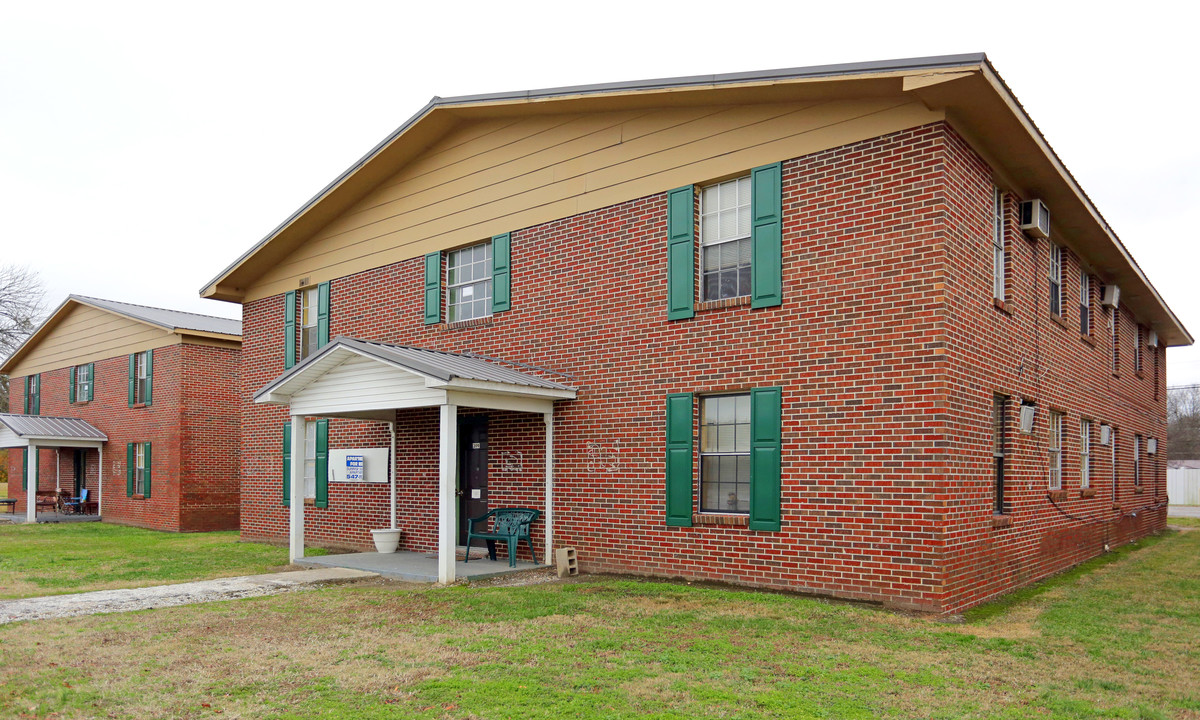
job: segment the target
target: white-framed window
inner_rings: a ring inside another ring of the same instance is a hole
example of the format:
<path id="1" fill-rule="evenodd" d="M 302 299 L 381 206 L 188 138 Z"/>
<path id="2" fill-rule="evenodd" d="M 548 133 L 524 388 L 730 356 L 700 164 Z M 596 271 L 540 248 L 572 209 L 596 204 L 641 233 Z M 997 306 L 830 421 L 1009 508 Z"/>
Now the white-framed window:
<path id="1" fill-rule="evenodd" d="M 727 513 L 748 513 L 750 500 L 750 430 L 751 398 L 749 394 L 712 396 L 702 398 L 700 429 L 700 512 Z"/>
<path id="2" fill-rule="evenodd" d="M 89 364 L 79 365 L 74 368 L 75 378 L 75 398 L 77 402 L 83 402 L 91 398 L 92 376 L 91 378 L 92 366 L 89 362 Z"/>
<path id="3" fill-rule="evenodd" d="M 149 351 L 137 353 L 135 360 L 135 370 L 136 374 L 135 389 L 135 403 L 144 404 L 149 394 L 150 388 L 150 374 Z"/>
<path id="4" fill-rule="evenodd" d="M 1049 415 L 1049 490 L 1060 490 L 1062 486 L 1062 444 L 1063 414 L 1051 411 Z"/>
<path id="5" fill-rule="evenodd" d="M 1114 307 L 1110 312 L 1110 324 L 1112 345 L 1111 370 L 1113 374 L 1119 374 L 1119 314 L 1118 309 Z"/>
<path id="6" fill-rule="evenodd" d="M 752 193 L 751 177 L 747 176 L 707 186 L 700 192 L 700 248 L 701 254 L 700 273 L 701 297 L 708 301 L 751 295 L 751 243 L 752 221 L 751 199 Z"/>
<path id="7" fill-rule="evenodd" d="M 319 348 L 318 319 L 319 288 L 313 287 L 300 291 L 300 314 L 298 346 L 299 350 L 298 358 L 302 360 L 312 354 Z"/>
<path id="8" fill-rule="evenodd" d="M 146 443 L 135 443 L 135 459 L 134 486 L 133 490 L 135 495 L 144 495 L 145 489 L 146 463 L 145 451 L 146 447 Z"/>
<path id="9" fill-rule="evenodd" d="M 1110 432 L 1110 450 L 1112 491 L 1114 500 L 1115 501 L 1117 497 L 1117 492 L 1119 475 L 1118 471 L 1117 430 L 1114 426 Z"/>
<path id="10" fill-rule="evenodd" d="M 1143 332 L 1142 328 L 1139 324 L 1136 331 L 1133 335 L 1134 345 L 1133 351 L 1134 367 L 1135 372 L 1142 373 L 1143 367 L 1142 348 L 1144 344 L 1143 339 Z"/>
<path id="11" fill-rule="evenodd" d="M 994 187 L 993 208 L 993 286 L 994 298 L 1001 301 L 1005 301 L 1005 265 L 1006 261 L 1005 250 L 1005 196 L 999 187 Z"/>
<path id="12" fill-rule="evenodd" d="M 1091 279 L 1089 275 L 1085 270 L 1081 270 L 1080 275 L 1080 331 L 1082 335 L 1091 335 Z"/>
<path id="13" fill-rule="evenodd" d="M 993 412 L 992 416 L 993 432 L 994 488 L 994 513 L 1003 515 L 1005 510 L 1004 499 L 1005 459 L 1006 458 L 1005 445 L 1006 426 L 1005 417 L 1008 397 L 997 394 L 993 396 Z"/>
<path id="14" fill-rule="evenodd" d="M 1049 245 L 1050 255 L 1048 279 L 1049 283 L 1049 308 L 1052 315 L 1062 317 L 1062 247 L 1050 241 Z"/>
<path id="15" fill-rule="evenodd" d="M 448 290 L 447 317 L 449 323 L 491 316 L 491 310 L 493 266 L 492 243 L 489 241 L 449 252 L 447 256 L 447 286 Z"/>
<path id="16" fill-rule="evenodd" d="M 1141 464 L 1140 460 L 1142 447 L 1142 436 L 1134 435 L 1133 454 L 1134 482 L 1134 487 L 1140 487 L 1142 483 L 1140 474 Z"/>
<path id="17" fill-rule="evenodd" d="M 1090 449 L 1091 445 L 1092 421 L 1088 419 L 1081 419 L 1080 448 L 1081 478 L 1081 489 L 1090 488 L 1091 458 Z"/>
<path id="18" fill-rule="evenodd" d="M 305 434 L 304 439 L 304 498 L 316 498 L 316 460 L 317 438 L 317 422 L 310 420 L 305 422 L 304 429 Z"/>

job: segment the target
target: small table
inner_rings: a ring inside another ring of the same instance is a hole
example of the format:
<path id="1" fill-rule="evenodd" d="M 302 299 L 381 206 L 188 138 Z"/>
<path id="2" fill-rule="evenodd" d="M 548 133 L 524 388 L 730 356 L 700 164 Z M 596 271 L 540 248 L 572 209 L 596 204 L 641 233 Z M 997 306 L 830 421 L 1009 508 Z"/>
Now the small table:
<path id="1" fill-rule="evenodd" d="M 17 501 L 15 498 L 0 498 L 0 505 L 7 505 L 10 514 L 15 514 L 15 508 Z"/>

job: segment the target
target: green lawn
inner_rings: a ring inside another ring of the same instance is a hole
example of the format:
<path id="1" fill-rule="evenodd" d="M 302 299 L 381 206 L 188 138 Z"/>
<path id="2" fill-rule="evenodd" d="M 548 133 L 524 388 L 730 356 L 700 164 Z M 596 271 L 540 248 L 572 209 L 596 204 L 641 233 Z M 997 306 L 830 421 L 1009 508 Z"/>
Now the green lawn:
<path id="1" fill-rule="evenodd" d="M 1179 527 L 1200 527 L 1200 518 L 1175 517 L 1169 516 L 1167 521 L 1168 525 L 1173 525 Z"/>
<path id="2" fill-rule="evenodd" d="M 199 606 L 0 626 L 0 716 L 74 718 L 513 718 L 1198 718 L 1200 711 L 1200 532 L 1175 533 L 1058 580 L 1042 591 L 961 625 L 795 596 L 601 577 L 545 585 L 432 589 L 375 582 Z"/>
<path id="3" fill-rule="evenodd" d="M 0 599 L 144 586 L 218 577 L 261 573 L 279 569 L 288 563 L 287 548 L 238 541 L 236 532 L 197 533 L 185 534 L 161 532 L 102 523 L 0 525 Z"/>

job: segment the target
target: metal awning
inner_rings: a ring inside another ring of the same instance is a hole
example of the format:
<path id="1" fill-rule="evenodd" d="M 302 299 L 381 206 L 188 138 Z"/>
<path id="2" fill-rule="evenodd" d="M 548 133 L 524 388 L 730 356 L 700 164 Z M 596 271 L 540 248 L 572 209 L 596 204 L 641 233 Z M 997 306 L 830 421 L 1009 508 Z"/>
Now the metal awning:
<path id="1" fill-rule="evenodd" d="M 556 400 L 575 399 L 576 389 L 534 373 L 515 369 L 518 364 L 485 357 L 375 342 L 340 336 L 260 389 L 253 398 L 256 403 L 290 406 L 294 414 L 386 420 L 393 418 L 395 409 L 440 406 L 448 403 L 466 406 L 536 412 L 547 412 Z"/>
<path id="2" fill-rule="evenodd" d="M 106 435 L 86 421 L 78 418 L 52 417 L 33 415 L 0 414 L 0 448 L 18 448 L 33 445 L 41 447 L 101 447 L 108 439 Z"/>

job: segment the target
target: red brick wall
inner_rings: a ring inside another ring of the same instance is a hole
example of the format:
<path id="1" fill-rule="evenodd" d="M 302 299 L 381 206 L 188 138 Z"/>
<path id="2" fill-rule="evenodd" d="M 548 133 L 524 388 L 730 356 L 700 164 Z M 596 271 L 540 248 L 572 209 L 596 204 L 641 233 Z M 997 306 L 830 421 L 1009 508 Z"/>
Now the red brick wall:
<path id="1" fill-rule="evenodd" d="M 1137 337 L 1137 323 L 1126 307 L 1120 309 L 1119 376 L 1111 371 L 1112 344 L 1108 310 L 1100 305 L 1100 278 L 1094 278 L 1091 298 L 1092 335 L 1084 338 L 1079 331 L 1080 259 L 1074 252 L 1064 251 L 1064 281 L 1061 323 L 1049 313 L 1049 242 L 1027 238 L 1016 225 L 1017 198 L 1009 194 L 1006 289 L 1009 308 L 996 308 L 992 301 L 991 170 L 957 134 L 947 133 L 947 210 L 951 219 L 948 249 L 954 271 L 947 278 L 950 411 L 947 438 L 950 489 L 957 498 L 946 519 L 947 610 L 959 610 L 1066 568 L 1112 547 L 1166 527 L 1165 452 L 1166 422 L 1164 349 L 1143 347 L 1144 373 L 1133 372 L 1133 338 Z M 1007 417 L 1009 527 L 993 528 L 994 470 L 992 463 L 991 402 L 995 393 L 1011 396 Z M 1049 411 L 1064 412 L 1063 483 L 1066 498 L 1052 502 L 1049 496 Z M 1080 419 L 1093 419 L 1091 481 L 1094 497 L 1081 492 Z M 1160 454 L 1142 456 L 1142 489 L 1133 487 L 1133 435 L 1158 438 Z M 1110 449 L 1098 442 L 1101 422 L 1117 427 L 1118 480 L 1114 498 Z M 1018 403 L 1021 398 L 1037 402 L 1035 428 L 1029 435 L 1018 432 Z"/>
<path id="2" fill-rule="evenodd" d="M 784 162 L 783 306 L 699 308 L 693 320 L 666 321 L 665 193 L 512 233 L 512 310 L 469 328 L 423 325 L 421 257 L 332 281 L 331 334 L 495 356 L 569 373 L 579 399 L 558 404 L 555 423 L 555 545 L 577 547 L 582 568 L 781 588 L 941 611 L 957 609 L 1094 554 L 1099 548 L 1061 534 L 1070 527 L 1032 491 L 1015 512 L 1013 530 L 991 530 L 989 416 L 981 414 L 1012 352 L 1062 353 L 1100 373 L 1107 361 L 1101 336 L 1095 352 L 1058 326 L 1041 325 L 1035 342 L 1031 297 L 1017 298 L 1015 316 L 997 318 L 991 303 L 987 171 L 945 124 L 934 124 Z M 664 520 L 664 406 L 666 393 L 731 391 L 782 385 L 784 406 L 782 531 L 765 533 L 727 526 L 666 527 Z M 285 538 L 288 516 L 280 501 L 280 431 L 286 411 L 251 403 L 252 394 L 284 370 L 283 297 L 276 296 L 244 305 L 242 527 L 245 538 Z M 433 550 L 436 532 L 437 412 L 401 411 L 398 454 L 399 519 L 408 549 Z M 538 416 L 490 413 L 490 504 L 541 504 L 543 430 Z M 386 490 L 330 485 L 330 509 L 307 509 L 307 540 L 312 543 L 369 548 L 368 530 L 386 523 Z M 1131 411 L 1103 410 L 1110 385 L 1092 395 L 1098 418 L 1119 423 L 1123 444 L 1135 426 L 1156 437 L 1165 413 L 1159 401 L 1137 425 Z M 1033 487 L 1042 478 L 1033 444 L 1015 441 L 1012 485 Z M 332 446 L 384 444 L 379 424 L 368 431 L 334 420 Z M 1113 524 L 1112 537 L 1124 540 L 1151 529 L 1144 516 Z M 1029 243 L 1015 238 L 1014 284 L 1025 282 L 1020 258 Z M 1011 538 L 1002 553 L 1012 573 L 992 560 L 997 537 Z M 504 472 L 503 452 L 521 452 L 521 471 Z M 1098 457 L 1093 470 L 1099 488 L 1105 467 Z M 1042 406 L 1055 396 L 1041 389 Z"/>
<path id="3" fill-rule="evenodd" d="M 237 409 L 235 399 L 238 350 L 178 344 L 154 349 L 153 403 L 149 406 L 128 407 L 128 355 L 96 361 L 93 401 L 69 404 L 69 367 L 41 373 L 41 416 L 77 417 L 86 420 L 109 436 L 103 452 L 103 493 L 99 486 L 99 452 L 90 449 L 86 457 L 89 488 L 93 497 L 102 496 L 104 521 L 170 531 L 235 529 L 239 503 L 235 471 L 238 448 Z M 126 492 L 126 444 L 132 442 L 152 442 L 151 497 L 129 497 Z M 64 489 L 73 489 L 73 450 L 41 449 L 39 489 L 50 491 L 56 488 L 56 472 Z M 9 470 L 18 481 L 10 486 L 10 496 L 18 498 L 18 510 L 24 507 L 25 495 L 20 486 L 21 453 L 10 453 Z M 188 396 L 179 380 L 185 376 L 198 378 L 196 393 Z M 24 383 L 15 378 L 13 407 L 22 407 Z"/>

